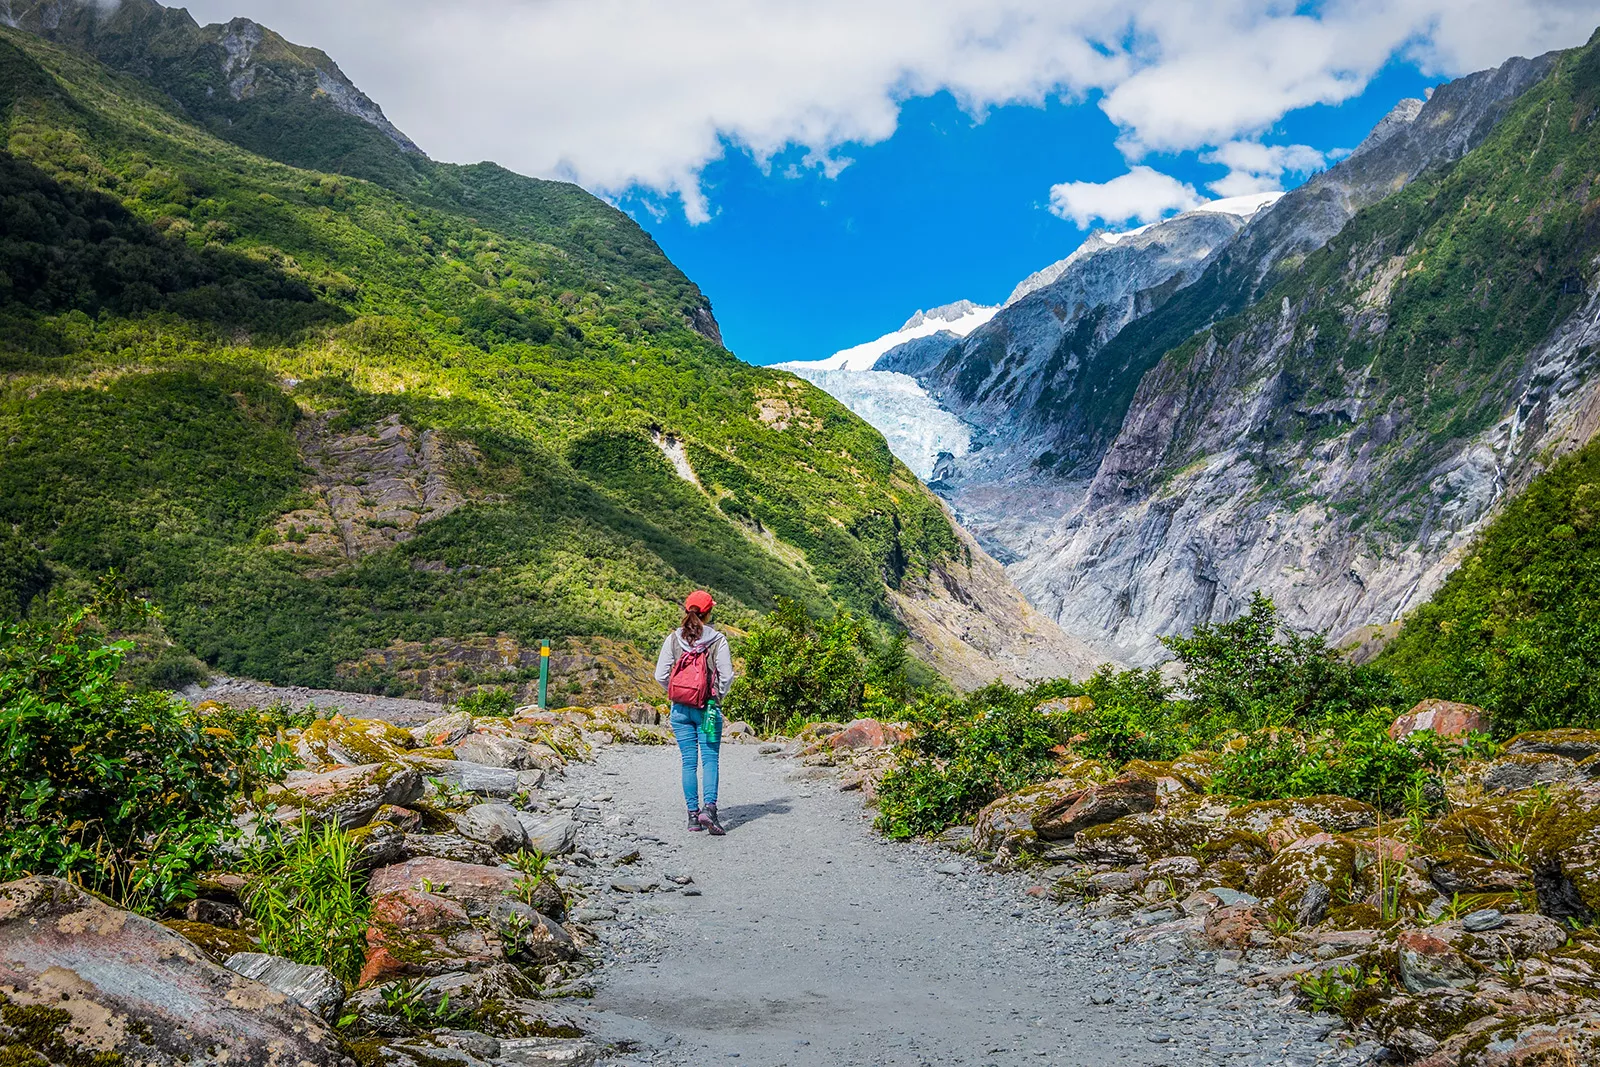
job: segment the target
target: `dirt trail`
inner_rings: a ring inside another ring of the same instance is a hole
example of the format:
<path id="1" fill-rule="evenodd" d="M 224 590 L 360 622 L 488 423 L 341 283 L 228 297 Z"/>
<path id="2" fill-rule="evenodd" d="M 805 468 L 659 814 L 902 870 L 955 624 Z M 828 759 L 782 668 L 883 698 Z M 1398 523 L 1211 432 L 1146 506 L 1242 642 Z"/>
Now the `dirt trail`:
<path id="1" fill-rule="evenodd" d="M 858 795 L 840 794 L 833 782 L 794 780 L 797 764 L 744 747 L 725 746 L 722 808 L 730 833 L 719 840 L 684 830 L 674 748 L 607 748 L 595 764 L 571 767 L 564 789 L 609 815 L 586 823 L 582 843 L 600 856 L 639 846 L 644 856 L 631 866 L 593 871 L 590 908 L 618 914 L 597 922 L 609 958 L 592 1006 L 617 1034 L 654 1034 L 617 1064 L 890 1065 L 1117 1065 L 1121 1067 L 1354 1065 L 1369 1062 L 1376 1048 L 1341 1049 L 1323 1040 L 1336 1021 L 1302 1014 L 1218 972 L 1215 957 L 1170 944 L 1120 945 L 1124 929 L 1065 915 L 1058 905 L 1024 896 L 1021 878 L 991 874 L 940 849 L 885 842 L 864 821 Z M 668 880 L 653 894 L 613 892 L 613 880 L 686 874 L 702 895 L 684 895 Z"/>

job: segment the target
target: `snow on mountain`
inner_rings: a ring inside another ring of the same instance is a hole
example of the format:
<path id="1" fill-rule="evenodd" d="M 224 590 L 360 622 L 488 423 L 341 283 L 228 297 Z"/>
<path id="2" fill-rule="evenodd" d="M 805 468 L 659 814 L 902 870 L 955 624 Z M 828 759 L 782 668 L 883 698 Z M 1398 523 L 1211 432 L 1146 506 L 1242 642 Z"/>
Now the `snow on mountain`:
<path id="1" fill-rule="evenodd" d="M 1095 231 L 1070 255 L 1028 276 L 1017 285 L 1002 306 L 1009 307 L 1029 294 L 1052 284 L 1080 260 L 1172 221 L 1168 219 L 1119 232 Z M 1212 201 L 1177 215 L 1173 219 L 1196 214 L 1226 214 L 1249 220 L 1284 196 L 1281 190 L 1220 199 Z"/>
<path id="2" fill-rule="evenodd" d="M 964 300 L 923 311 L 919 310 L 898 330 L 871 341 L 842 350 L 825 359 L 778 364 L 779 368 L 795 372 L 835 370 L 869 371 L 884 353 L 906 341 L 944 331 L 963 337 L 992 318 L 999 308 L 978 305 Z"/>

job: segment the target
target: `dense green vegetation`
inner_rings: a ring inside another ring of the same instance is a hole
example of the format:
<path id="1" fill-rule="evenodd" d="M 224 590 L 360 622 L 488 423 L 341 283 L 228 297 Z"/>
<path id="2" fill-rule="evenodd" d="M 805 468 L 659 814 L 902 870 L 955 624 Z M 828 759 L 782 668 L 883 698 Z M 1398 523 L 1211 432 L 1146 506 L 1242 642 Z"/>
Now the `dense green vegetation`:
<path id="1" fill-rule="evenodd" d="M 1064 680 L 1021 691 L 997 684 L 963 698 L 925 697 L 906 706 L 904 716 L 916 730 L 880 788 L 879 828 L 894 837 L 912 836 L 971 819 L 984 805 L 1018 788 L 1058 775 L 1063 758 L 1091 758 L 1115 772 L 1135 761 L 1165 761 L 1204 749 L 1215 761 L 1212 789 L 1232 797 L 1269 798 L 1339 793 L 1397 811 L 1420 803 L 1450 764 L 1482 746 L 1443 746 L 1427 731 L 1394 742 L 1386 733 L 1395 716 L 1408 707 L 1413 696 L 1384 668 L 1351 665 L 1321 639 L 1284 632 L 1272 601 L 1257 595 L 1246 613 L 1229 623 L 1199 627 L 1192 636 L 1165 640 L 1184 670 L 1184 687 L 1172 691 L 1155 670 L 1102 671 L 1081 684 Z M 1061 701 L 1070 696 L 1088 696 L 1088 701 Z"/>
<path id="2" fill-rule="evenodd" d="M 231 832 L 231 807 L 254 782 L 282 770 L 285 754 L 271 744 L 258 745 L 258 730 L 235 733 L 213 722 L 202 723 L 167 693 L 132 689 L 114 679 L 130 643 L 106 638 L 101 620 L 122 620 L 141 606 L 125 599 L 101 598 L 93 607 L 64 612 L 61 621 L 0 624 L 0 882 L 34 873 L 67 877 L 136 909 L 154 911 L 193 896 L 195 875 L 206 868 L 212 848 Z"/>
<path id="3" fill-rule="evenodd" d="M 860 619 L 843 610 L 824 622 L 812 618 L 798 602 L 782 598 L 775 610 L 752 626 L 738 646 L 743 672 L 724 706 L 731 718 L 748 721 L 760 732 L 792 731 L 805 723 L 827 719 L 845 721 L 864 716 L 894 718 L 916 689 L 902 635 L 880 642 Z"/>
<path id="4" fill-rule="evenodd" d="M 298 120 L 292 78 L 245 101 L 180 113 L 185 65 L 205 59 L 183 26 L 134 23 L 112 59 L 146 80 L 114 74 L 85 56 L 0 27 L 0 536 L 13 549 L 0 564 L 0 611 L 16 612 L 50 586 L 73 590 L 112 565 L 164 607 L 167 634 L 213 667 L 279 682 L 333 685 L 343 664 L 395 640 L 506 632 L 523 639 L 599 634 L 648 644 L 673 623 L 676 602 L 693 586 L 712 588 L 736 631 L 785 596 L 824 616 L 842 604 L 876 632 L 893 624 L 885 589 L 919 579 L 960 548 L 936 502 L 891 455 L 878 435 L 825 394 L 787 375 L 747 366 L 696 330 L 711 322 L 706 300 L 633 221 L 573 186 L 523 178 L 491 165 L 447 169 L 399 149 L 372 127 L 323 108 L 316 122 L 354 122 L 380 139 L 359 150 Z M 277 531 L 278 516 L 318 502 L 306 441 L 360 432 L 391 416 L 441 437 L 466 506 L 419 526 L 414 540 L 356 559 L 304 551 L 302 530 Z M 194 118 L 238 142 L 301 164 L 313 144 L 346 153 L 318 165 L 380 159 L 404 172 L 348 167 L 378 180 L 297 169 L 212 136 Z M 682 442 L 699 484 L 683 480 L 652 440 L 666 434 Z"/>
<path id="5" fill-rule="evenodd" d="M 1497 734 L 1565 726 L 1600 728 L 1600 496 L 1600 442 L 1593 442 L 1543 473 L 1486 528 L 1471 553 L 1429 602 L 1413 611 L 1380 662 L 1421 691 L 1483 705 L 1493 714 Z"/>

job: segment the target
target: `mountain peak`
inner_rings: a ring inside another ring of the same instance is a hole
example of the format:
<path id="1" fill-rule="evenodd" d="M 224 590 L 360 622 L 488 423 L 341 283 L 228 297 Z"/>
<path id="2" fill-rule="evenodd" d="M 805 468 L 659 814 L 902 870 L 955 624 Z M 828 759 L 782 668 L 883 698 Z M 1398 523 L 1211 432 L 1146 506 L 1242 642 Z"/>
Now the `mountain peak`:
<path id="1" fill-rule="evenodd" d="M 957 323 L 974 312 L 984 309 L 968 300 L 960 300 L 924 311 L 920 309 L 901 326 L 900 332 L 916 329 L 929 322 Z"/>

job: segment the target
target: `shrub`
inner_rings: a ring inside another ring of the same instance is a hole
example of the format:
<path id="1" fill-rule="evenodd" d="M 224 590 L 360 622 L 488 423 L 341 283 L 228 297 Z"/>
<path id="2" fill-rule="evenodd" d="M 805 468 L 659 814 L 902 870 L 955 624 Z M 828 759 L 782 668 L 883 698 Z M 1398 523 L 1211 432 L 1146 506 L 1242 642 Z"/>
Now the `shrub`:
<path id="1" fill-rule="evenodd" d="M 33 873 L 62 876 L 142 910 L 155 910 L 193 894 L 193 874 L 229 827 L 229 805 L 264 767 L 253 738 L 241 740 L 225 729 L 207 729 L 167 694 L 136 691 L 114 680 L 129 643 L 108 641 L 95 630 L 91 608 L 82 608 L 53 623 L 38 619 L 0 625 L 0 882 Z M 102 599 L 95 606 L 107 611 L 112 603 Z"/>
<path id="2" fill-rule="evenodd" d="M 325 966 L 350 986 L 356 982 L 362 969 L 369 903 L 356 882 L 355 856 L 349 836 L 334 823 L 315 828 L 303 822 L 289 839 L 275 839 L 248 854 L 247 862 L 251 875 L 245 901 L 257 925 L 263 950 L 301 963 Z"/>
<path id="3" fill-rule="evenodd" d="M 1396 813 L 1402 807 L 1408 791 L 1427 790 L 1455 760 L 1478 752 L 1479 745 L 1449 746 L 1428 730 L 1397 740 L 1390 739 L 1386 730 L 1393 717 L 1387 708 L 1375 713 L 1347 718 L 1306 739 L 1291 731 L 1254 733 L 1242 748 L 1223 754 L 1221 769 L 1211 784 L 1214 792 L 1249 799 L 1258 799 L 1333 794 L 1356 798 Z"/>
<path id="4" fill-rule="evenodd" d="M 780 597 L 777 608 L 753 626 L 740 645 L 745 672 L 730 694 L 725 709 L 728 717 L 746 720 L 763 733 L 822 719 L 846 721 L 860 716 L 871 707 L 896 709 L 906 694 L 904 645 L 899 640 L 879 648 L 862 620 L 843 610 L 823 623 L 811 618 L 798 602 Z"/>
<path id="5" fill-rule="evenodd" d="M 1040 701 L 1059 694 L 1061 683 L 1020 691 L 996 682 L 959 701 L 949 698 L 928 698 L 908 710 L 914 734 L 902 748 L 900 762 L 880 783 L 877 827 L 891 837 L 904 838 L 935 831 L 973 817 L 987 802 L 1048 775 L 1055 759 L 1052 750 L 1060 743 L 1059 725 L 1037 709 Z"/>
<path id="6" fill-rule="evenodd" d="M 507 717 L 514 711 L 517 705 L 515 690 L 496 688 L 484 688 L 476 690 L 460 700 L 456 706 L 457 710 L 479 717 Z"/>
<path id="7" fill-rule="evenodd" d="M 1385 671 L 1352 665 L 1326 643 L 1326 634 L 1301 635 L 1283 630 L 1274 601 L 1257 591 L 1244 614 L 1228 623 L 1196 626 L 1191 636 L 1162 638 L 1184 669 L 1184 687 L 1190 697 L 1192 725 L 1202 734 L 1215 734 L 1231 729 L 1253 730 L 1265 726 L 1319 721 L 1352 710 L 1370 708 L 1398 697 L 1399 687 Z"/>

